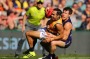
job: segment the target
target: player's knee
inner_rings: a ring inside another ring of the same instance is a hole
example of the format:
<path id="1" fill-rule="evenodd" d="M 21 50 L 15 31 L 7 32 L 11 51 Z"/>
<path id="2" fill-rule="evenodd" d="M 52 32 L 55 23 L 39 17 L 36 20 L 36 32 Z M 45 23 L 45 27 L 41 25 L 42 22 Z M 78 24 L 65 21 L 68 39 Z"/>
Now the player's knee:
<path id="1" fill-rule="evenodd" d="M 51 44 L 51 46 L 55 46 L 56 45 L 55 42 L 52 41 Z"/>
<path id="2" fill-rule="evenodd" d="M 25 34 L 26 34 L 27 37 L 29 34 L 28 30 Z"/>

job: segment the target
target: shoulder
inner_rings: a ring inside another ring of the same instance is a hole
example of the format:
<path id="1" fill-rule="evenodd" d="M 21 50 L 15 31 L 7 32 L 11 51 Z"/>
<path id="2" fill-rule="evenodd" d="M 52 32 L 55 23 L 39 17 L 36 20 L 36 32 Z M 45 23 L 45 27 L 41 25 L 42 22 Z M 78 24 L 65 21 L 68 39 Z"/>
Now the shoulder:
<path id="1" fill-rule="evenodd" d="M 67 22 L 66 24 L 65 22 L 65 26 L 72 26 L 71 22 Z"/>
<path id="2" fill-rule="evenodd" d="M 33 6 L 28 9 L 36 9 L 36 6 Z"/>
<path id="3" fill-rule="evenodd" d="M 45 7 L 42 7 L 42 9 L 45 9 Z"/>
<path id="4" fill-rule="evenodd" d="M 64 28 L 67 29 L 72 29 L 72 24 L 70 22 L 66 22 L 68 23 L 65 23 Z"/>
<path id="5" fill-rule="evenodd" d="M 43 7 L 42 6 L 41 10 L 45 11 L 45 8 Z"/>
<path id="6" fill-rule="evenodd" d="M 63 25 L 59 23 L 58 22 L 55 26 L 56 29 L 59 30 L 63 29 Z"/>
<path id="7" fill-rule="evenodd" d="M 37 7 L 35 6 L 30 7 L 28 10 L 31 12 L 35 12 L 33 11 L 37 10 Z"/>
<path id="8" fill-rule="evenodd" d="M 59 19 L 59 21 L 58 19 L 54 25 L 59 28 L 60 27 L 64 26 L 62 24 L 62 18 Z"/>
<path id="9" fill-rule="evenodd" d="M 62 19 L 61 17 L 58 21 L 61 25 L 62 23 Z"/>
<path id="10" fill-rule="evenodd" d="M 54 24 L 62 24 L 62 18 L 60 18 L 60 19 L 54 22 Z"/>

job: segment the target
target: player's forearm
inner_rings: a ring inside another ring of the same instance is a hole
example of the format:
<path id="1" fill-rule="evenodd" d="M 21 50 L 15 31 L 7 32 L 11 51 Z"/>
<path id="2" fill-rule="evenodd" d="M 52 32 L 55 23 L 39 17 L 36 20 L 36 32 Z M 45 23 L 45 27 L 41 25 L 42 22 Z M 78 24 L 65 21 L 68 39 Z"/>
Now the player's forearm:
<path id="1" fill-rule="evenodd" d="M 68 37 L 68 35 L 64 35 L 63 39 L 61 39 L 66 41 Z"/>
<path id="2" fill-rule="evenodd" d="M 70 31 L 64 31 L 64 35 L 62 40 L 67 40 L 69 35 Z"/>
<path id="3" fill-rule="evenodd" d="M 59 40 L 63 38 L 63 34 L 56 36 L 55 37 L 51 39 L 51 41 L 55 40 Z"/>

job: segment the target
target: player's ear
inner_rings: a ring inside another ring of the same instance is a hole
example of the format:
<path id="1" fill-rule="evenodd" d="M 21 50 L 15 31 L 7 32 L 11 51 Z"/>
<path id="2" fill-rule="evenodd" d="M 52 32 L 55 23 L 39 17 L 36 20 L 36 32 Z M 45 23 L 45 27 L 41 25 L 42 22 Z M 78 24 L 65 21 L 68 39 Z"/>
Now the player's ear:
<path id="1" fill-rule="evenodd" d="M 58 15 L 56 16 L 59 18 L 62 16 Z"/>

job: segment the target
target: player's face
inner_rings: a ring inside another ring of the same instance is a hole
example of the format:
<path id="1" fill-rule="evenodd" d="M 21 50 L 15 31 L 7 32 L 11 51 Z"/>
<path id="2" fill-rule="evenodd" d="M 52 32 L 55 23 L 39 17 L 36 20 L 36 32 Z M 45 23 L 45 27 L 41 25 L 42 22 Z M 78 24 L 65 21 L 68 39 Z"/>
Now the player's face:
<path id="1" fill-rule="evenodd" d="M 87 4 L 86 8 L 89 12 L 90 10 L 90 4 Z"/>
<path id="2" fill-rule="evenodd" d="M 53 11 L 51 16 L 52 18 L 52 20 L 57 20 L 58 18 L 57 11 Z"/>
<path id="3" fill-rule="evenodd" d="M 39 3 L 41 4 L 37 4 L 37 6 L 39 9 L 43 7 L 43 4 Z"/>
<path id="4" fill-rule="evenodd" d="M 69 11 L 64 10 L 62 14 L 62 19 L 65 20 L 66 20 L 70 17 L 69 12 Z"/>

